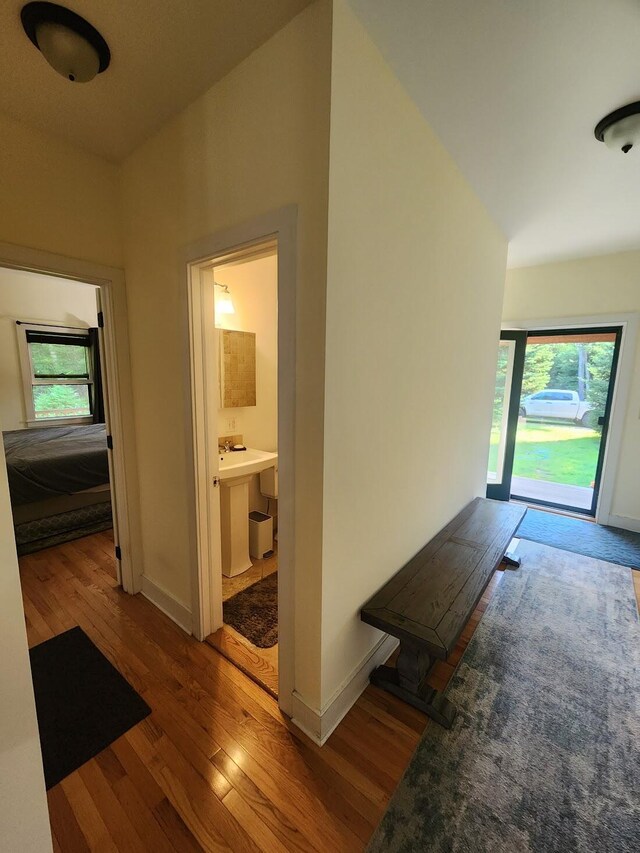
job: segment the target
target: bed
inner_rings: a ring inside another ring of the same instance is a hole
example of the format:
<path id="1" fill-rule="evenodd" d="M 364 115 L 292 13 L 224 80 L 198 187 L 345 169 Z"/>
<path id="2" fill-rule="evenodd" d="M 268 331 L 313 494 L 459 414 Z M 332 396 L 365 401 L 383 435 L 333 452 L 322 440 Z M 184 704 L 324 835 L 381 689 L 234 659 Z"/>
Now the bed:
<path id="1" fill-rule="evenodd" d="M 3 437 L 18 554 L 29 553 L 109 528 L 112 524 L 106 433 L 104 424 L 69 426 L 28 429 L 4 432 Z"/>

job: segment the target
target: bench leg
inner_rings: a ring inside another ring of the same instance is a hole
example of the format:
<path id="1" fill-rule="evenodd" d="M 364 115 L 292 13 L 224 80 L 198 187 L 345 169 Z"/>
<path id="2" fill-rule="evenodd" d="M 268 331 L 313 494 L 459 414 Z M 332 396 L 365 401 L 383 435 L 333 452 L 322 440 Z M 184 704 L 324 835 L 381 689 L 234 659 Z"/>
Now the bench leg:
<path id="1" fill-rule="evenodd" d="M 503 563 L 509 568 L 515 569 L 521 567 L 521 557 L 511 552 L 506 552 L 503 558 Z"/>
<path id="2" fill-rule="evenodd" d="M 384 689 L 415 707 L 446 728 L 451 728 L 456 712 L 455 706 L 438 691 L 428 685 L 426 681 L 433 664 L 428 653 L 418 646 L 402 640 L 396 667 L 382 666 L 376 668 L 371 674 L 370 679 L 371 683 Z"/>

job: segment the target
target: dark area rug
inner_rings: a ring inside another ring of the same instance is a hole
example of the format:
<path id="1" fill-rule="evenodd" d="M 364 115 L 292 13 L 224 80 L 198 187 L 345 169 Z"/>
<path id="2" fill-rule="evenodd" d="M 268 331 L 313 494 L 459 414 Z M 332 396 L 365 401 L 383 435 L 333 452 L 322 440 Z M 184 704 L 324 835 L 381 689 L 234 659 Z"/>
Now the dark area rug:
<path id="1" fill-rule="evenodd" d="M 278 643 L 278 623 L 277 572 L 274 572 L 251 586 L 246 588 L 223 603 L 223 621 L 241 634 L 257 647 L 262 648 L 270 648 Z"/>
<path id="2" fill-rule="evenodd" d="M 553 513 L 536 510 L 529 508 L 515 536 L 620 565 L 640 569 L 640 534 L 618 528 L 600 525 L 574 518 Z"/>
<path id="3" fill-rule="evenodd" d="M 628 569 L 566 554 L 523 540 L 517 550 L 524 560 L 519 570 L 505 573 L 451 681 L 446 696 L 458 706 L 458 715 L 450 731 L 430 722 L 368 850 L 372 853 L 407 851 L 438 853 L 606 853 L 637 852 L 640 835 L 640 801 L 637 796 L 640 761 L 640 630 L 631 574 Z"/>
<path id="4" fill-rule="evenodd" d="M 51 788 L 151 713 L 151 709 L 80 628 L 76 627 L 30 649 L 31 666 L 46 787 Z"/>

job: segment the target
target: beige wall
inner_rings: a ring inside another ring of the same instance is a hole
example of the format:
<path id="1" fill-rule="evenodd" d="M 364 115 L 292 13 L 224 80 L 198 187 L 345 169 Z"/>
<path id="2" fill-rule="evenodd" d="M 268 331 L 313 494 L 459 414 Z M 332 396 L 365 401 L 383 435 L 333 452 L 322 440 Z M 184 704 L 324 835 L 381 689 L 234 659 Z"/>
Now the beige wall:
<path id="1" fill-rule="evenodd" d="M 118 215 L 118 171 L 115 167 L 4 116 L 0 116 L 0 241 L 109 265 L 119 265 L 122 259 Z M 29 666 L 5 467 L 1 464 L 0 479 L 0 616 L 2 652 L 0 683 L 0 819 L 3 849 L 43 853 L 51 848 L 46 802 Z M 120 326 L 126 325 L 126 303 L 124 293 L 119 291 L 115 296 Z M 124 380 L 126 384 L 126 352 L 122 352 Z M 130 470 L 130 476 L 135 484 L 135 470 Z"/>
<path id="2" fill-rule="evenodd" d="M 232 315 L 221 314 L 216 319 L 216 324 L 223 328 L 256 333 L 256 407 L 220 408 L 219 416 L 218 436 L 241 433 L 246 446 L 268 451 L 277 451 L 277 350 L 278 346 L 277 275 L 277 258 L 275 254 L 269 257 L 215 269 L 215 282 L 228 285 L 236 313 Z M 228 422 L 230 418 L 235 421 L 235 428 L 230 428 Z"/>
<path id="3" fill-rule="evenodd" d="M 26 634 L 7 480 L 6 468 L 3 462 L 0 466 L 0 645 L 2 651 L 0 658 L 0 848 L 8 853 L 45 853 L 52 850 L 39 739 L 28 656 Z"/>
<path id="4" fill-rule="evenodd" d="M 584 317 L 605 314 L 640 312 L 640 252 L 625 252 L 508 271 L 503 311 L 503 318 L 508 321 Z M 637 346 L 633 376 L 627 408 L 611 512 L 615 516 L 640 523 L 640 346 Z"/>
<path id="5" fill-rule="evenodd" d="M 326 354 L 322 630 L 322 702 L 326 705 L 382 635 L 359 621 L 359 607 L 474 496 L 484 494 L 489 433 L 506 259 L 506 242 L 344 1 L 334 3 Z"/>
<path id="6" fill-rule="evenodd" d="M 321 529 L 324 335 L 331 8 L 322 0 L 309 7 L 137 151 L 124 163 L 123 176 L 126 262 L 141 501 L 145 574 L 184 604 L 190 601 L 190 538 L 193 524 L 188 515 L 190 488 L 187 448 L 187 336 L 185 303 L 184 252 L 189 243 L 292 203 L 298 206 L 297 325 L 296 498 L 296 590 L 296 687 L 313 701 L 319 697 Z"/>
<path id="7" fill-rule="evenodd" d="M 97 157 L 78 150 L 57 139 L 25 126 L 0 114 L 0 241 L 44 250 L 67 256 L 120 267 L 122 261 L 119 218 L 118 168 Z"/>
<path id="8" fill-rule="evenodd" d="M 95 288 L 88 285 L 22 271 L 11 270 L 0 267 L 0 420 L 5 431 L 27 427 L 18 342 L 16 320 L 52 323 L 63 326 L 84 327 L 97 326 L 97 317 Z"/>
<path id="9" fill-rule="evenodd" d="M 215 282 L 228 285 L 236 312 L 232 315 L 221 314 L 216 319 L 216 324 L 221 328 L 252 332 L 256 334 L 256 406 L 219 409 L 218 436 L 241 435 L 246 446 L 268 451 L 278 451 L 277 375 L 278 335 L 278 304 L 277 300 L 278 278 L 277 254 L 243 263 L 216 268 L 214 274 Z M 249 487 L 249 510 L 268 511 L 274 516 L 278 505 L 272 501 L 269 505 L 260 492 L 259 478 L 257 474 L 252 477 Z M 236 425 L 231 428 L 230 421 Z"/>

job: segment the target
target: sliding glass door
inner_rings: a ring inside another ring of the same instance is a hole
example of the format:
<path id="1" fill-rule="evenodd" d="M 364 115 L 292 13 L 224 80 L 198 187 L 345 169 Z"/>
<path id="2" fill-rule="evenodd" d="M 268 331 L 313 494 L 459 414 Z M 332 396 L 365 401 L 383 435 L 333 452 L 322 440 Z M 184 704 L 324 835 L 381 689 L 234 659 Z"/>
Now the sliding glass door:
<path id="1" fill-rule="evenodd" d="M 621 328 L 539 330 L 528 332 L 504 332 L 500 341 L 491 443 L 487 496 L 505 500 L 512 498 L 526 502 L 595 515 L 600 485 L 621 337 Z M 516 358 L 517 342 L 515 336 L 523 336 L 522 359 Z"/>
<path id="2" fill-rule="evenodd" d="M 511 493 L 513 497 L 525 501 L 595 515 L 608 428 L 621 333 L 619 328 L 531 331 L 527 340 L 518 426 L 516 436 Z"/>

